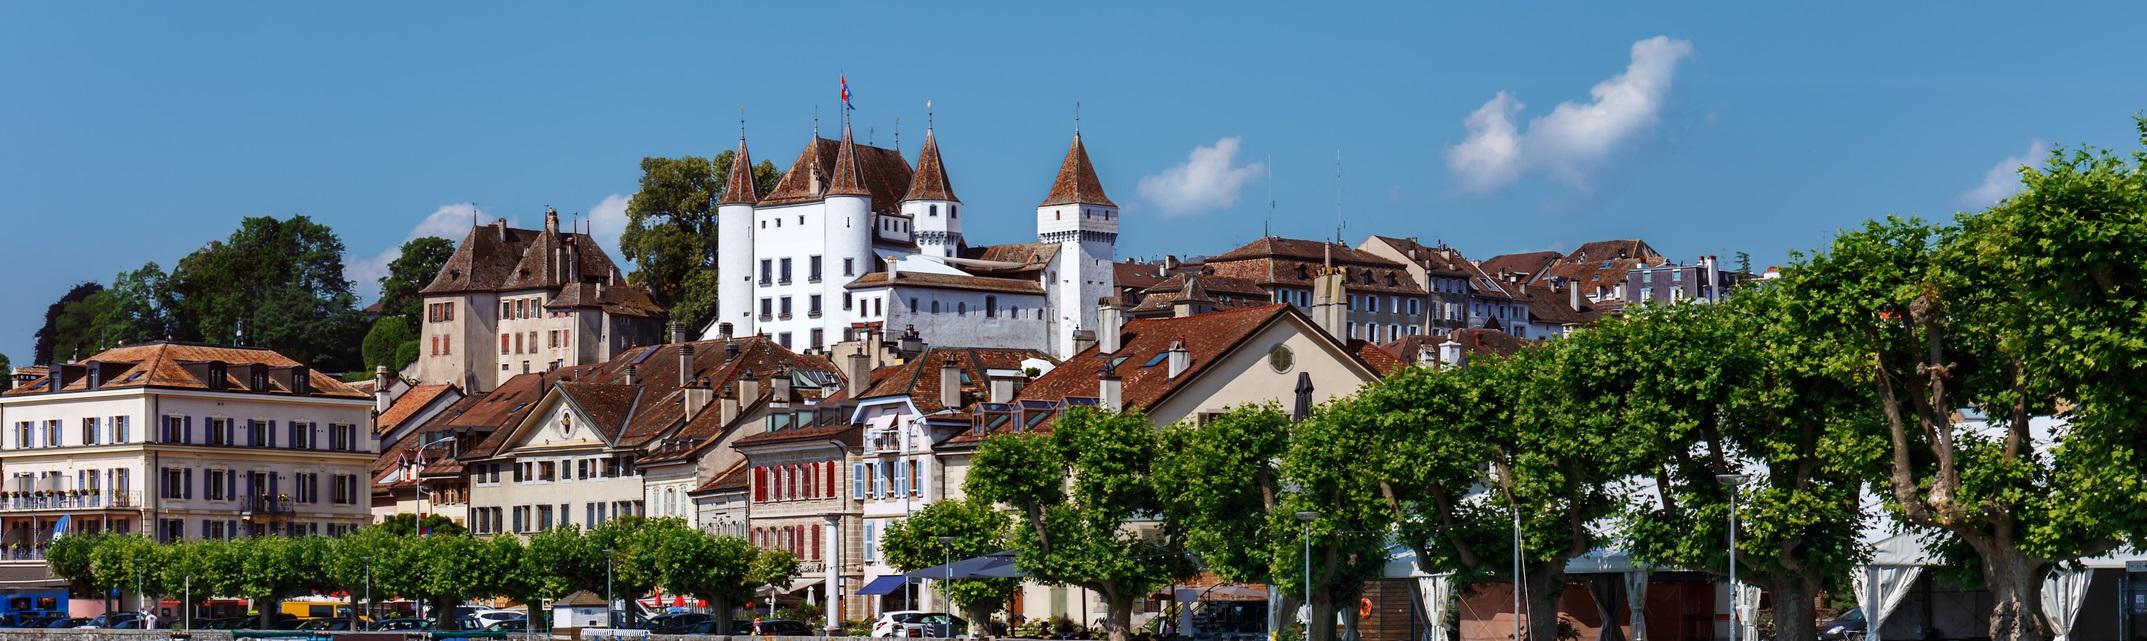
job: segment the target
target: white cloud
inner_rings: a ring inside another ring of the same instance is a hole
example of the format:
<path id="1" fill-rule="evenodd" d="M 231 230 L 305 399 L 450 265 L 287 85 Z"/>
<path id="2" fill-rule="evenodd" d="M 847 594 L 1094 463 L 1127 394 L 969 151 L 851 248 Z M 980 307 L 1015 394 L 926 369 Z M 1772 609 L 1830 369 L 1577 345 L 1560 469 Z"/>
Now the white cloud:
<path id="1" fill-rule="evenodd" d="M 1976 187 L 1960 195 L 1957 200 L 1961 205 L 1971 207 L 1988 207 L 2018 192 L 2021 187 L 2020 168 L 2040 161 L 2047 153 L 2046 142 L 2032 139 L 2024 155 L 2008 157 L 1998 162 L 1987 171 L 1981 183 Z"/>
<path id="2" fill-rule="evenodd" d="M 1503 90 L 1464 119 L 1467 138 L 1447 150 L 1446 163 L 1463 191 L 1486 193 L 1508 186 L 1528 172 L 1541 173 L 1577 189 L 1587 190 L 1591 173 L 1630 139 L 1652 128 L 1659 120 L 1677 65 L 1694 51 L 1690 41 L 1659 36 L 1633 43 L 1628 67 L 1621 73 L 1591 87 L 1591 103 L 1562 102 L 1548 114 L 1531 120 L 1524 131 L 1513 121 L 1526 105 Z"/>
<path id="3" fill-rule="evenodd" d="M 1167 216 L 1183 215 L 1230 207 L 1236 203 L 1241 189 L 1252 180 L 1265 176 L 1267 167 L 1262 163 L 1233 164 L 1242 139 L 1233 136 L 1220 139 L 1214 145 L 1197 147 L 1190 153 L 1187 162 L 1166 169 L 1161 173 L 1143 177 L 1138 184 L 1138 192 L 1142 199 L 1157 206 Z"/>
<path id="4" fill-rule="evenodd" d="M 402 239 L 370 258 L 346 262 L 345 276 L 353 281 L 354 290 L 362 300 L 371 301 L 379 296 L 379 279 L 387 275 L 389 264 L 399 257 L 401 245 L 410 240 L 427 236 L 436 236 L 459 242 L 466 235 L 474 220 L 483 222 L 481 210 L 474 203 L 456 203 L 441 206 L 426 216 Z"/>
<path id="5" fill-rule="evenodd" d="M 626 211 L 630 195 L 611 194 L 590 209 L 590 234 L 606 254 L 616 257 L 620 255 L 619 240 L 628 222 Z"/>

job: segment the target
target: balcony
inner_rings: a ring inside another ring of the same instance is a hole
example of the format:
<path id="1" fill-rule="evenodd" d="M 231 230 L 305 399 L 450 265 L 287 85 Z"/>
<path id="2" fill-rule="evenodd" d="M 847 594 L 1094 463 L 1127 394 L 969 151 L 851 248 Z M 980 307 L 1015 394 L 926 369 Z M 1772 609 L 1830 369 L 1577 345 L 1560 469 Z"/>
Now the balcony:
<path id="1" fill-rule="evenodd" d="M 241 502 L 240 511 L 241 516 L 245 518 L 253 518 L 259 516 L 266 516 L 289 515 L 295 513 L 295 502 L 289 495 L 274 495 L 262 494 L 248 497 Z"/>
<path id="2" fill-rule="evenodd" d="M 136 509 L 143 506 L 143 495 L 138 492 L 110 492 L 95 490 L 49 490 L 45 491 L 14 491 L 0 492 L 0 512 L 100 509 Z"/>

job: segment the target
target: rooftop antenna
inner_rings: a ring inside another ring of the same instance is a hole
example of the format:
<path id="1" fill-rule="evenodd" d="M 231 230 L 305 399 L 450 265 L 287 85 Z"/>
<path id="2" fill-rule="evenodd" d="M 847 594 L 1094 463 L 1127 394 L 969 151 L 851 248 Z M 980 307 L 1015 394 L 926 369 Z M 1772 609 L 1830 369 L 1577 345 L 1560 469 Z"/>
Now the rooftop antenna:
<path id="1" fill-rule="evenodd" d="M 1266 219 L 1263 222 L 1263 238 L 1272 237 L 1271 226 L 1276 207 L 1273 185 L 1273 167 L 1272 156 L 1270 153 L 1267 158 L 1269 173 L 1267 184 L 1269 199 L 1269 207 Z"/>
<path id="2" fill-rule="evenodd" d="M 1337 148 L 1335 167 L 1336 171 L 1335 194 L 1336 225 L 1335 230 L 1335 243 L 1341 244 L 1343 231 L 1346 227 L 1346 221 L 1343 215 L 1343 172 L 1342 151 Z"/>
<path id="3" fill-rule="evenodd" d="M 745 140 L 745 132 L 746 124 L 745 111 L 742 105 L 738 107 L 739 117 L 739 140 L 742 146 Z"/>
<path id="4" fill-rule="evenodd" d="M 900 117 L 896 115 L 893 136 L 894 151 L 901 152 L 900 137 Z"/>
<path id="5" fill-rule="evenodd" d="M 876 132 L 876 128 L 868 126 L 868 146 L 873 146 Z"/>
<path id="6" fill-rule="evenodd" d="M 819 124 L 820 118 L 818 105 L 814 105 L 813 118 L 813 137 L 817 140 L 819 137 Z"/>
<path id="7" fill-rule="evenodd" d="M 1075 129 L 1074 133 L 1077 138 L 1081 132 L 1081 103 L 1078 99 L 1075 104 L 1074 119 Z"/>
<path id="8" fill-rule="evenodd" d="M 933 101 L 929 99 L 927 101 L 927 112 L 928 122 L 927 124 L 928 132 L 932 130 L 935 124 L 935 116 L 934 112 Z"/>

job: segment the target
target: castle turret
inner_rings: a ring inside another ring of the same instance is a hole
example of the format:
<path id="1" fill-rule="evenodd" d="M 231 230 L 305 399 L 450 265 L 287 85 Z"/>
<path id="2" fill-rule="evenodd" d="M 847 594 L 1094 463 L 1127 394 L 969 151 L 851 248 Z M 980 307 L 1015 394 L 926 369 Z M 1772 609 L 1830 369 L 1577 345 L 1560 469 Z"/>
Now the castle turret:
<path id="1" fill-rule="evenodd" d="M 902 213 L 914 222 L 915 239 L 922 254 L 946 257 L 956 256 L 963 244 L 960 219 L 960 202 L 954 193 L 942 162 L 933 129 L 928 127 L 915 171 L 901 206 Z"/>
<path id="2" fill-rule="evenodd" d="M 753 315 L 754 267 L 754 229 L 755 206 L 759 199 L 746 142 L 741 132 L 724 191 L 718 205 L 718 275 L 720 287 L 725 290 L 718 298 L 717 316 L 702 332 L 704 339 L 711 338 L 719 324 L 728 323 L 744 335 L 754 334 L 755 320 Z"/>
<path id="3" fill-rule="evenodd" d="M 826 255 L 808 259 L 807 276 L 809 288 L 819 290 L 819 307 L 815 307 L 811 296 L 804 300 L 804 313 L 819 327 L 846 327 L 848 315 L 840 303 L 847 290 L 843 287 L 851 280 L 840 271 L 845 263 L 853 265 L 859 274 L 870 271 L 874 260 L 872 249 L 875 223 L 870 183 L 849 126 L 846 122 L 838 150 L 832 178 L 825 193 L 824 244 Z M 798 336 L 793 349 L 820 348 L 846 338 L 842 336 L 815 336 L 810 330 L 806 336 Z M 813 260 L 821 261 L 820 265 L 810 265 Z"/>
<path id="4" fill-rule="evenodd" d="M 1051 320 L 1057 355 L 1062 359 L 1074 354 L 1074 333 L 1095 328 L 1097 301 L 1112 295 L 1115 286 L 1111 264 L 1115 259 L 1115 242 L 1118 231 L 1118 207 L 1106 196 L 1080 136 L 1077 130 L 1050 192 L 1038 208 L 1038 241 L 1061 245 L 1052 272 L 1053 281 L 1046 284 L 1053 310 Z"/>

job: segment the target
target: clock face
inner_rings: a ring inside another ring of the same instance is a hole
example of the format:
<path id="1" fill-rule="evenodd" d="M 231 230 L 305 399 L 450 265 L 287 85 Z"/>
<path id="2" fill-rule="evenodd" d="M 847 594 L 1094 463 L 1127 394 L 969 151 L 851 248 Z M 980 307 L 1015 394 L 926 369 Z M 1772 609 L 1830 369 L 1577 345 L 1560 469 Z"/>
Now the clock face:
<path id="1" fill-rule="evenodd" d="M 1278 373 L 1287 373 L 1294 366 L 1294 354 L 1286 345 L 1278 344 L 1271 349 L 1268 355 L 1268 364 Z"/>

